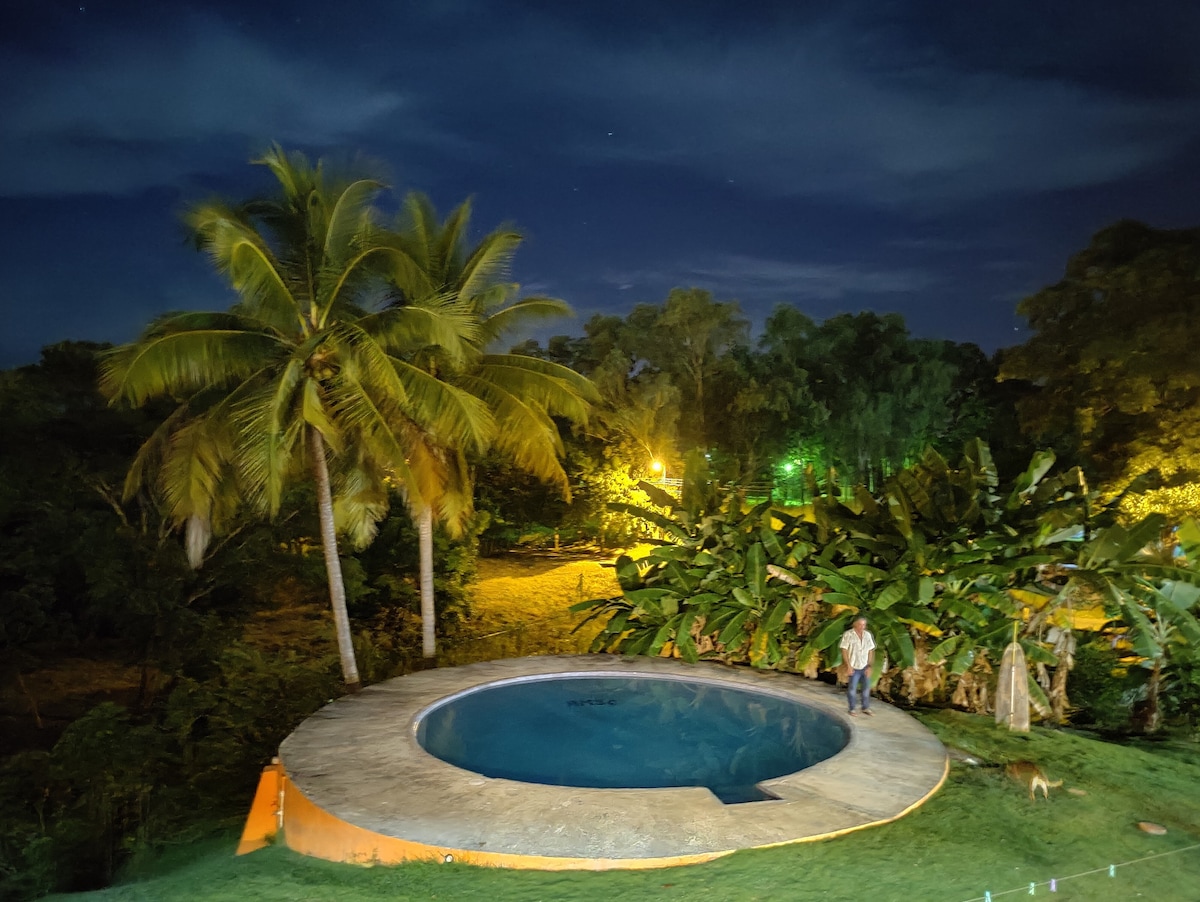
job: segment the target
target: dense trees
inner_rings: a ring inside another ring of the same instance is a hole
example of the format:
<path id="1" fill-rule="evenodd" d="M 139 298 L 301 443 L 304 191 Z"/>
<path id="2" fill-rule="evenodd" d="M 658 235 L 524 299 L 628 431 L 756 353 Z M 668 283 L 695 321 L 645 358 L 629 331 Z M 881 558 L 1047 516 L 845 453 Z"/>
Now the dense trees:
<path id="1" fill-rule="evenodd" d="M 1033 435 L 1081 458 L 1111 497 L 1148 474 L 1154 474 L 1165 487 L 1146 496 L 1139 509 L 1154 505 L 1175 514 L 1200 512 L 1200 368 L 1200 229 L 1160 230 L 1127 220 L 1100 231 L 1086 249 L 1071 257 L 1062 280 L 1023 300 L 1018 308 L 1036 333 L 1025 344 L 1004 353 L 1001 374 L 1006 379 L 1027 381 L 1033 388 L 1019 403 L 1022 426 Z"/>
<path id="2" fill-rule="evenodd" d="M 52 889 L 85 889 L 105 885 L 131 857 L 185 832 L 194 837 L 220 819 L 237 820 L 252 795 L 257 773 L 294 725 L 340 691 L 340 660 L 328 615 L 329 607 L 314 486 L 298 479 L 283 496 L 279 516 L 269 521 L 250 510 L 232 520 L 206 550 L 202 568 L 193 570 L 160 495 L 148 487 L 124 501 L 120 487 L 137 449 L 174 410 L 170 403 L 135 409 L 109 406 L 98 391 L 97 346 L 68 343 L 45 349 L 40 364 L 0 373 L 0 418 L 21 438 L 0 448 L 0 898 L 27 898 Z M 341 560 L 362 679 L 375 681 L 409 669 L 420 654 L 415 531 L 400 504 L 379 524 L 380 538 L 362 553 L 344 545 Z M 436 576 L 443 607 L 441 629 L 452 637 L 460 626 L 474 555 L 471 544 L 439 538 Z"/>
<path id="3" fill-rule="evenodd" d="M 851 481 L 878 488 L 886 474 L 900 467 L 928 444 L 946 448 L 966 438 L 956 426 L 959 419 L 970 418 L 971 383 L 981 377 L 969 366 L 978 362 L 978 349 L 942 341 L 912 339 L 900 316 L 869 313 L 835 316 L 817 325 L 788 307 L 779 307 L 768 321 L 760 343 L 762 380 L 776 380 L 775 396 L 784 398 L 788 411 L 807 409 L 808 416 L 789 431 L 788 441 L 802 460 L 837 468 Z"/>
<path id="4" fill-rule="evenodd" d="M 835 470 L 843 487 L 861 482 L 878 489 L 886 475 L 910 461 L 927 445 L 948 450 L 977 434 L 1007 451 L 1026 452 L 1018 438 L 1003 429 L 1013 421 L 995 386 L 995 369 L 977 347 L 911 337 L 899 315 L 843 314 L 818 324 L 790 305 L 778 305 L 753 348 L 745 324 L 733 302 L 716 302 L 706 291 L 675 290 L 661 306 L 639 304 L 625 319 L 598 315 L 585 324 L 583 337 L 556 336 L 544 347 L 529 341 L 518 350 L 571 365 L 592 376 L 602 395 L 591 440 L 576 437 L 576 446 L 640 479 L 653 459 L 664 461 L 673 475 L 681 475 L 688 451 L 701 451 L 716 478 L 775 490 L 777 497 L 803 499 L 803 469 Z"/>

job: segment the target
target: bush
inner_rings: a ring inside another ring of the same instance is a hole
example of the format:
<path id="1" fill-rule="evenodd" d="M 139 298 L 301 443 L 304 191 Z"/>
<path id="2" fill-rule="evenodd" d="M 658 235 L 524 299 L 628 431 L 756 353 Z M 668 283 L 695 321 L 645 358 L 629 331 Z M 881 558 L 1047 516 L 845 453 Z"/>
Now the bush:
<path id="1" fill-rule="evenodd" d="M 1121 663 L 1120 656 L 1105 639 L 1097 639 L 1077 647 L 1074 668 L 1071 673 L 1068 686 L 1071 700 L 1075 707 L 1071 719 L 1082 725 L 1089 725 L 1103 731 L 1114 732 L 1125 731 L 1130 728 L 1131 692 L 1136 692 L 1138 687 Z"/>
<path id="2" fill-rule="evenodd" d="M 316 658 L 298 653 L 268 656 L 242 643 L 233 643 L 216 662 L 216 673 L 205 681 L 183 677 L 157 706 L 141 715 L 105 701 L 68 726 L 50 753 L 21 753 L 5 761 L 0 774 L 0 898 L 27 899 L 53 890 L 74 891 L 106 886 L 132 857 L 160 847 L 185 830 L 205 829 L 241 819 L 251 798 L 261 767 L 269 761 L 283 739 L 296 725 L 339 692 L 340 680 L 336 655 Z"/>

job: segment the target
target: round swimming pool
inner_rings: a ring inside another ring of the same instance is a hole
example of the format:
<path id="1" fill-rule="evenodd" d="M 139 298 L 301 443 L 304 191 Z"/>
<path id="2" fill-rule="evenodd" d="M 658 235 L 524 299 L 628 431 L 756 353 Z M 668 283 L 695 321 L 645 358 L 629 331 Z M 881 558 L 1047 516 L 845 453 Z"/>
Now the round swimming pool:
<path id="1" fill-rule="evenodd" d="M 487 776 L 538 784 L 598 788 L 706 787 L 723 802 L 734 803 L 774 798 L 757 786 L 758 782 L 794 773 L 837 754 L 848 743 L 849 731 L 836 717 L 787 697 L 711 681 L 640 674 L 554 674 L 486 684 L 452 696 L 424 710 L 416 720 L 416 739 L 427 752 L 455 766 Z"/>

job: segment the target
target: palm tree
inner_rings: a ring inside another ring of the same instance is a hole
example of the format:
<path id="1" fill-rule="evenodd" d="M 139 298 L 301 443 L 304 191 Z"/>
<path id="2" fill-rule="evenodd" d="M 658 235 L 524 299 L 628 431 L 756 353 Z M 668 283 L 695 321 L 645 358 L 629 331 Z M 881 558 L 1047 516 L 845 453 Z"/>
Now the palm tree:
<path id="1" fill-rule="evenodd" d="M 487 353 L 488 347 L 508 332 L 530 321 L 570 314 L 570 308 L 560 300 L 543 297 L 519 297 L 519 286 L 505 280 L 522 235 L 508 228 L 495 229 L 472 248 L 466 239 L 471 217 L 470 200 L 462 203 L 440 222 L 430 200 L 420 193 L 410 193 L 405 200 L 399 227 L 401 244 L 418 269 L 399 270 L 393 283 L 403 304 L 421 300 L 423 294 L 453 298 L 470 312 L 476 332 L 471 342 L 475 352 L 464 364 L 450 358 L 442 347 L 432 345 L 416 358 L 435 377 L 470 393 L 484 404 L 494 420 L 489 447 L 511 458 L 517 466 L 570 494 L 561 460 L 564 450 L 554 416 L 585 423 L 591 402 L 599 397 L 590 381 L 567 367 L 524 355 Z M 446 494 L 410 505 L 419 528 L 423 654 L 428 659 L 436 656 L 435 613 L 432 573 L 432 533 L 435 514 L 454 531 L 460 528 L 471 510 L 472 487 L 464 456 L 442 443 L 442 466 L 455 477 L 445 482 Z"/>
<path id="2" fill-rule="evenodd" d="M 278 512 L 285 486 L 294 479 L 309 478 L 316 490 L 325 563 L 344 679 L 351 692 L 359 687 L 337 545 L 337 526 L 351 527 L 358 542 L 368 539 L 387 506 L 386 480 L 401 481 L 414 501 L 443 496 L 450 475 L 443 463 L 443 447 L 480 448 L 488 431 L 489 415 L 481 401 L 408 361 L 410 351 L 434 347 L 449 361 L 462 366 L 478 338 L 478 327 L 462 304 L 427 290 L 415 303 L 390 304 L 381 289 L 384 278 L 419 283 L 421 274 L 391 233 L 377 225 L 372 200 L 382 186 L 375 180 L 329 178 L 322 165 L 274 147 L 257 162 L 269 168 L 279 184 L 276 196 L 234 207 L 218 201 L 198 205 L 186 217 L 198 243 L 239 296 L 227 313 L 172 313 L 154 322 L 135 342 L 113 350 L 105 359 L 100 386 L 108 398 L 140 406 L 157 397 L 177 400 L 179 406 L 140 450 L 127 478 L 127 493 L 148 484 L 163 492 L 172 522 L 185 526 L 194 567 L 209 537 L 242 502 L 270 515 Z"/>

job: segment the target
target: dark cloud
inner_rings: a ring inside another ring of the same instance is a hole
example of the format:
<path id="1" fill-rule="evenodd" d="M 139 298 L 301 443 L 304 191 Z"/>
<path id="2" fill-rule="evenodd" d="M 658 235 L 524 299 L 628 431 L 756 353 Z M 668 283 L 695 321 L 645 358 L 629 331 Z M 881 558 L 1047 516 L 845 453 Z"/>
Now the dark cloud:
<path id="1" fill-rule="evenodd" d="M 605 273 L 604 280 L 624 291 L 640 286 L 687 285 L 704 288 L 721 297 L 738 298 L 753 302 L 787 300 L 803 304 L 814 302 L 823 306 L 852 297 L 909 294 L 927 290 L 938 282 L 936 274 L 916 269 L 879 269 L 867 264 L 839 264 L 768 259 L 741 255 L 720 255 L 703 261 L 678 264 L 664 269 Z"/>
<path id="2" fill-rule="evenodd" d="M 177 210 L 199 194 L 247 195 L 267 182 L 244 162 L 271 141 L 334 157 L 365 153 L 387 162 L 398 186 L 428 189 L 442 209 L 475 193 L 478 229 L 512 218 L 531 235 L 515 273 L 582 311 L 623 313 L 636 301 L 659 301 L 674 284 L 701 284 L 723 299 L 738 298 L 758 318 L 776 301 L 794 301 L 815 317 L 866 308 L 903 312 L 915 332 L 999 346 L 1013 340 L 1014 300 L 1059 276 L 1066 258 L 1102 226 L 1129 215 L 1163 225 L 1192 225 L 1200 205 L 1200 57 L 1191 46 L 1200 30 L 1200 5 L 1163 0 L 1139 3 L 1011 1 L 1000 6 L 913 0 L 763 0 L 564 3 L 551 0 L 433 0 L 421 3 L 362 2 L 338 7 L 301 0 L 146 3 L 142 0 L 13 0 L 0 6 L 0 218 L 11 263 L 7 290 L 19 312 L 0 341 L 0 365 L 34 358 L 37 345 L 67 337 L 122 340 L 156 312 L 182 306 L 220 307 L 228 295 L 181 239 Z"/>
<path id="3" fill-rule="evenodd" d="M 319 64 L 257 41 L 215 20 L 190 14 L 168 31 L 153 34 L 112 32 L 100 34 L 67 64 L 38 55 L 11 53 L 0 64 L 0 80 L 10 86 L 1 103 L 6 139 L 0 147 L 0 195 L 120 194 L 182 183 L 198 172 L 211 171 L 214 162 L 235 166 L 270 140 L 322 148 L 355 141 L 386 118 L 393 128 L 406 120 L 406 102 L 402 91 L 379 85 L 355 70 Z M 427 134 L 414 120 L 409 134 Z"/>
<path id="4" fill-rule="evenodd" d="M 966 202 L 1015 191 L 1031 193 L 1102 184 L 1134 174 L 1176 156 L 1200 135 L 1200 93 L 1150 99 L 1057 75 L 961 67 L 961 60 L 934 50 L 917 51 L 904 32 L 885 29 L 863 32 L 860 23 L 838 16 L 787 34 L 764 30 L 692 42 L 635 35 L 617 42 L 544 20 L 526 21 L 503 42 L 463 48 L 480 66 L 450 82 L 454 93 L 435 97 L 430 108 L 454 101 L 502 111 L 512 130 L 542 138 L 542 146 L 569 160 L 652 164 L 691 169 L 718 183 L 746 184 L 761 192 L 842 197 L 867 204 Z M 864 60 L 863 42 L 873 48 Z"/>

